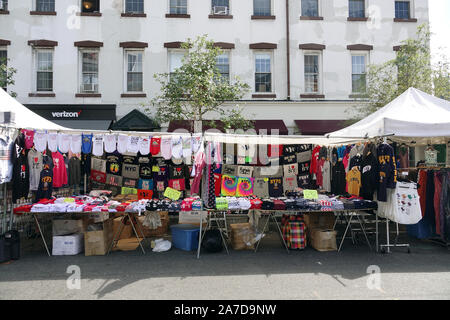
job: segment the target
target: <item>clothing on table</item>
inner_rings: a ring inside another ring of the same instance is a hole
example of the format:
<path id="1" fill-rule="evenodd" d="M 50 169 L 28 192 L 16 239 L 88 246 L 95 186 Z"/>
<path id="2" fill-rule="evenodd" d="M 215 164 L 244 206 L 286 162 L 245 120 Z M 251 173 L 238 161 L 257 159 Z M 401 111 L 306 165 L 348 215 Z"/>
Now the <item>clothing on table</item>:
<path id="1" fill-rule="evenodd" d="M 6 183 L 11 181 L 13 174 L 13 164 L 11 158 L 14 146 L 14 141 L 8 136 L 0 136 L 0 183 Z"/>
<path id="2" fill-rule="evenodd" d="M 39 185 L 40 174 L 43 169 L 43 158 L 42 153 L 39 152 L 34 149 L 30 149 L 28 153 L 28 162 L 30 173 L 30 189 L 31 191 L 35 191 L 38 189 Z"/>
<path id="3" fill-rule="evenodd" d="M 52 152 L 52 157 L 54 166 L 53 171 L 53 186 L 54 188 L 58 188 L 68 184 L 68 180 L 67 171 L 65 165 L 64 158 L 60 152 Z"/>
<path id="4" fill-rule="evenodd" d="M 379 169 L 379 182 L 377 196 L 377 200 L 385 202 L 387 201 L 387 196 L 386 189 L 389 188 L 394 189 L 396 185 L 397 177 L 397 171 L 395 161 L 394 151 L 392 147 L 385 143 L 383 143 L 378 146 L 377 150 Z"/>
<path id="5" fill-rule="evenodd" d="M 357 167 L 353 167 L 347 174 L 347 178 L 348 192 L 349 194 L 359 196 L 360 192 L 361 184 L 361 174 L 358 168 Z"/>
<path id="6" fill-rule="evenodd" d="M 82 153 L 89 154 L 91 153 L 92 149 L 92 142 L 93 134 L 82 134 Z"/>

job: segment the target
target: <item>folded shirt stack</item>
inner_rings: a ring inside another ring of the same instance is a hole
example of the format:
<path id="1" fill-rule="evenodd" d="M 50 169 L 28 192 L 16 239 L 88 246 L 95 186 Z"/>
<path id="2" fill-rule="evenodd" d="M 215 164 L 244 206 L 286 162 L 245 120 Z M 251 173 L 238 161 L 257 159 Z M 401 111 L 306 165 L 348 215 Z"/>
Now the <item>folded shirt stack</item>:
<path id="1" fill-rule="evenodd" d="M 228 201 L 226 197 L 216 197 L 216 209 L 219 210 L 228 210 Z"/>

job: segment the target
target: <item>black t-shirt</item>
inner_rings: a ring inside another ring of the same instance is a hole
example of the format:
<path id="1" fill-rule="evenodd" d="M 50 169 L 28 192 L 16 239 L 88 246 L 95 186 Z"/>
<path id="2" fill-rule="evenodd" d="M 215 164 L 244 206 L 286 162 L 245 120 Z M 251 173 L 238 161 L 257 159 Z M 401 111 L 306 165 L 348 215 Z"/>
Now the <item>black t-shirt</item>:
<path id="1" fill-rule="evenodd" d="M 186 169 L 185 165 L 179 165 L 177 166 L 170 166 L 169 174 L 169 178 L 172 179 L 182 179 L 186 177 Z"/>
<path id="2" fill-rule="evenodd" d="M 279 178 L 269 178 L 269 196 L 272 197 L 282 197 L 283 195 L 283 180 L 280 176 Z"/>
<path id="3" fill-rule="evenodd" d="M 299 163 L 298 166 L 298 171 L 299 175 L 305 174 L 308 173 L 309 175 L 310 169 L 310 163 L 309 161 L 307 162 Z"/>
<path id="4" fill-rule="evenodd" d="M 136 165 L 138 164 L 138 160 L 137 156 L 126 155 L 122 155 L 124 165 L 125 164 L 129 164 Z"/>
<path id="5" fill-rule="evenodd" d="M 91 155 L 89 154 L 82 153 L 81 158 L 81 168 L 82 174 L 90 175 L 91 167 Z"/>
<path id="6" fill-rule="evenodd" d="M 152 168 L 153 162 L 151 157 L 147 155 L 148 156 L 143 156 L 138 154 L 139 174 L 140 178 L 143 179 L 152 179 L 153 177 Z"/>
<path id="7" fill-rule="evenodd" d="M 106 171 L 108 174 L 121 175 L 122 173 L 122 165 L 123 159 L 121 154 L 117 152 L 113 152 L 115 153 L 106 153 Z"/>

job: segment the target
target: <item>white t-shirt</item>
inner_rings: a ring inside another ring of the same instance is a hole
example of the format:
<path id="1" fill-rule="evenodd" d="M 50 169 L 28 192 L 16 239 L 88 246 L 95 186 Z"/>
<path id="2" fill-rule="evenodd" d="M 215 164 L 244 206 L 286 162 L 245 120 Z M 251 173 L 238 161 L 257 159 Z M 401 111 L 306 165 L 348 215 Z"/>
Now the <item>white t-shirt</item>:
<path id="1" fill-rule="evenodd" d="M 150 152 L 150 138 L 148 137 L 139 137 L 139 151 L 141 154 L 142 155 L 148 155 Z"/>
<path id="2" fill-rule="evenodd" d="M 69 150 L 71 141 L 71 137 L 69 134 L 59 133 L 58 136 L 58 147 L 60 152 L 63 153 L 67 153 Z"/>
<path id="3" fill-rule="evenodd" d="M 117 135 L 114 134 L 104 135 L 104 146 L 105 152 L 110 153 L 112 153 L 116 151 L 117 143 Z"/>
<path id="4" fill-rule="evenodd" d="M 191 139 L 192 139 L 191 149 L 194 154 L 198 151 L 202 142 L 202 136 L 200 135 L 193 135 Z"/>
<path id="5" fill-rule="evenodd" d="M 46 132 L 42 132 L 36 131 L 34 137 L 34 145 L 37 151 L 39 152 L 43 152 L 46 150 L 47 146 L 47 134 Z"/>
<path id="6" fill-rule="evenodd" d="M 133 136 L 129 136 L 128 138 L 127 151 L 133 153 L 137 153 L 139 150 L 139 137 Z"/>
<path id="7" fill-rule="evenodd" d="M 73 153 L 77 154 L 81 153 L 81 151 L 82 139 L 81 134 L 75 134 L 71 135 L 70 149 L 72 152 Z"/>
<path id="8" fill-rule="evenodd" d="M 191 158 L 192 154 L 191 143 L 192 141 L 190 136 L 186 137 L 183 137 L 182 140 L 182 153 L 186 163 L 189 164 L 191 163 Z"/>
<path id="9" fill-rule="evenodd" d="M 183 156 L 182 141 L 182 137 L 180 136 L 175 136 L 173 137 L 172 138 L 172 156 L 176 159 L 181 159 Z"/>
<path id="10" fill-rule="evenodd" d="M 128 137 L 127 135 L 119 134 L 117 144 L 117 151 L 121 154 L 123 154 L 127 152 L 128 141 Z"/>
<path id="11" fill-rule="evenodd" d="M 172 137 L 170 136 L 163 136 L 161 140 L 161 153 L 162 157 L 166 160 L 170 160 L 172 156 Z"/>
<path id="12" fill-rule="evenodd" d="M 93 143 L 92 154 L 96 156 L 102 156 L 103 154 L 103 135 L 94 135 L 93 138 Z"/>
<path id="13" fill-rule="evenodd" d="M 51 152 L 56 152 L 58 148 L 58 133 L 49 133 L 48 136 L 48 147 Z"/>

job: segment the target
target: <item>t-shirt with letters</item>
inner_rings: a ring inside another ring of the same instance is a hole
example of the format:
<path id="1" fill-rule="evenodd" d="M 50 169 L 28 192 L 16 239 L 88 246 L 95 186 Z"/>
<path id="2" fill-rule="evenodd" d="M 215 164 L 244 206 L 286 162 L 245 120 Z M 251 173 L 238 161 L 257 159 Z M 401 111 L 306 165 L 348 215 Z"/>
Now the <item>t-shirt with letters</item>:
<path id="1" fill-rule="evenodd" d="M 119 175 L 119 177 L 122 173 L 122 164 L 123 160 L 121 154 L 117 152 L 112 152 L 114 153 L 107 153 L 106 156 L 106 172 L 109 174 Z"/>
<path id="2" fill-rule="evenodd" d="M 272 197 L 282 197 L 284 193 L 283 190 L 283 181 L 282 177 L 278 177 L 276 178 L 269 178 L 269 196 Z"/>

